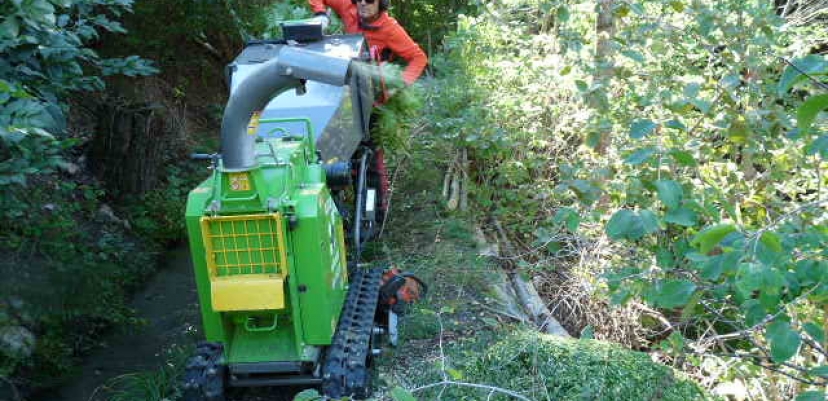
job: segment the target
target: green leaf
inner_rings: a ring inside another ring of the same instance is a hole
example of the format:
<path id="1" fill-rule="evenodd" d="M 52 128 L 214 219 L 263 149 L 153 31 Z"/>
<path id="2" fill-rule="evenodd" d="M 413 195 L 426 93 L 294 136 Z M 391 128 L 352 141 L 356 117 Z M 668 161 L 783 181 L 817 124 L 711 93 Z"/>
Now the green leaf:
<path id="1" fill-rule="evenodd" d="M 313 389 L 306 389 L 297 394 L 292 401 L 319 401 L 324 398 L 319 394 L 317 390 Z"/>
<path id="2" fill-rule="evenodd" d="M 825 401 L 825 395 L 824 391 L 808 391 L 799 394 L 795 400 L 796 401 Z"/>
<path id="3" fill-rule="evenodd" d="M 731 251 L 716 256 L 708 260 L 702 269 L 702 278 L 709 280 L 718 280 L 722 273 L 726 271 L 731 271 L 735 269 L 742 255 L 741 252 L 735 251 Z"/>
<path id="4" fill-rule="evenodd" d="M 461 380 L 465 377 L 464 376 L 461 371 L 452 368 L 448 368 L 447 367 L 446 372 L 452 379 L 457 380 Z"/>
<path id="5" fill-rule="evenodd" d="M 645 209 L 639 212 L 639 218 L 641 226 L 643 230 L 644 234 L 649 234 L 655 232 L 659 230 L 659 222 L 658 218 L 654 212 Z"/>
<path id="6" fill-rule="evenodd" d="M 677 0 L 670 1 L 670 5 L 674 10 L 675 11 L 680 13 L 684 11 L 684 5 L 681 1 Z"/>
<path id="7" fill-rule="evenodd" d="M 658 218 L 652 211 L 644 210 L 638 213 L 626 209 L 622 209 L 615 213 L 607 224 L 606 228 L 606 232 L 609 237 L 616 240 L 623 239 L 637 240 L 648 234 L 657 231 L 659 228 Z"/>
<path id="8" fill-rule="evenodd" d="M 631 124 L 629 134 L 631 138 L 636 139 L 642 139 L 653 131 L 658 125 L 651 120 L 647 119 L 640 119 L 635 121 Z"/>
<path id="9" fill-rule="evenodd" d="M 20 27 L 16 17 L 13 15 L 7 17 L 5 21 L 0 25 L 0 38 L 4 38 L 11 39 L 15 38 L 19 35 Z"/>
<path id="10" fill-rule="evenodd" d="M 817 342 L 821 344 L 825 343 L 826 338 L 824 329 L 819 325 L 813 322 L 809 322 L 805 324 L 804 323 L 803 327 L 806 333 L 807 333 Z"/>
<path id="11" fill-rule="evenodd" d="M 697 165 L 696 161 L 692 154 L 688 152 L 676 149 L 672 149 L 669 153 L 673 158 L 679 165 L 684 166 L 692 167 Z"/>
<path id="12" fill-rule="evenodd" d="M 828 378 L 828 365 L 824 365 L 811 369 L 809 372 L 810 374 L 822 377 Z"/>
<path id="13" fill-rule="evenodd" d="M 644 63 L 646 60 L 644 56 L 640 53 L 632 50 L 622 50 L 620 53 L 625 56 L 636 62 L 640 63 Z"/>
<path id="14" fill-rule="evenodd" d="M 687 131 L 687 127 L 680 121 L 675 119 L 671 119 L 664 124 L 665 127 L 682 131 Z"/>
<path id="15" fill-rule="evenodd" d="M 575 232 L 580 224 L 580 217 L 577 212 L 573 209 L 568 207 L 563 207 L 558 210 L 554 218 L 554 222 L 557 224 L 565 223 L 567 229 L 571 232 Z"/>
<path id="16" fill-rule="evenodd" d="M 649 160 L 656 152 L 656 148 L 652 147 L 648 147 L 637 150 L 627 157 L 624 162 L 631 165 L 638 165 L 643 163 Z"/>
<path id="17" fill-rule="evenodd" d="M 581 331 L 579 339 L 594 339 L 594 327 L 591 325 L 586 325 Z"/>
<path id="18" fill-rule="evenodd" d="M 727 131 L 727 135 L 730 140 L 737 144 L 742 144 L 746 143 L 751 136 L 752 132 L 746 120 L 742 116 L 738 116 L 732 121 L 730 126 Z"/>
<path id="19" fill-rule="evenodd" d="M 397 386 L 391 390 L 391 396 L 394 401 L 418 401 L 411 392 L 401 387 Z"/>
<path id="20" fill-rule="evenodd" d="M 612 239 L 616 240 L 624 238 L 627 234 L 634 221 L 638 218 L 632 210 L 623 209 L 616 212 L 607 223 L 606 230 L 607 235 Z"/>
<path id="21" fill-rule="evenodd" d="M 705 254 L 709 253 L 720 242 L 729 234 L 737 230 L 733 224 L 724 223 L 708 227 L 697 234 L 691 241 L 691 245 L 699 247 L 700 253 Z"/>
<path id="22" fill-rule="evenodd" d="M 563 6 L 561 6 L 557 8 L 557 12 L 556 12 L 558 20 L 562 22 L 566 22 L 568 21 L 570 17 L 570 13 L 567 7 Z"/>
<path id="23" fill-rule="evenodd" d="M 665 280 L 656 284 L 656 293 L 653 301 L 657 306 L 665 308 L 675 308 L 685 305 L 691 298 L 697 287 L 693 282 L 686 280 Z"/>
<path id="24" fill-rule="evenodd" d="M 801 135 L 805 136 L 813 124 L 817 116 L 820 112 L 828 107 L 828 94 L 822 94 L 820 95 L 815 95 L 808 98 L 797 110 L 797 126 Z"/>
<path id="25" fill-rule="evenodd" d="M 766 247 L 774 252 L 782 252 L 783 248 L 782 247 L 781 241 L 778 235 L 770 231 L 766 231 L 762 233 L 760 238 L 760 242 Z"/>
<path id="26" fill-rule="evenodd" d="M 801 73 L 804 72 L 809 75 L 818 75 L 828 73 L 828 61 L 824 56 L 814 55 L 809 55 L 802 58 L 790 61 L 797 67 L 795 68 L 789 65 L 786 67 L 780 79 L 777 89 L 778 95 L 782 97 L 798 82 L 808 78 Z"/>
<path id="27" fill-rule="evenodd" d="M 674 209 L 678 207 L 683 195 L 683 190 L 680 184 L 673 180 L 659 180 L 654 183 L 660 200 L 670 209 Z"/>
<path id="28" fill-rule="evenodd" d="M 668 223 L 674 224 L 687 227 L 695 226 L 697 223 L 697 213 L 691 210 L 684 208 L 677 208 L 668 211 L 665 217 L 664 221 Z"/>
<path id="29" fill-rule="evenodd" d="M 767 315 L 766 311 L 760 304 L 756 299 L 749 299 L 740 306 L 741 309 L 745 317 L 745 323 L 751 327 L 757 325 L 765 319 Z"/>
<path id="30" fill-rule="evenodd" d="M 766 334 L 771 346 L 771 356 L 773 360 L 778 363 L 785 362 L 796 354 L 801 343 L 801 339 L 798 333 L 791 328 L 789 322 L 779 319 L 777 319 L 766 328 Z"/>
<path id="31" fill-rule="evenodd" d="M 828 159 L 828 135 L 821 135 L 809 143 L 806 147 L 806 154 L 811 155 L 819 154 L 822 159 Z"/>

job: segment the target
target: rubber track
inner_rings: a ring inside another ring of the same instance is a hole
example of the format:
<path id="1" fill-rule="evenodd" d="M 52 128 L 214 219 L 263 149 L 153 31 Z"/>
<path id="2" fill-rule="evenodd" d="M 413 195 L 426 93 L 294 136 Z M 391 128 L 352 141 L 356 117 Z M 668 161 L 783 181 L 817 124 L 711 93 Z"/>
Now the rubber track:
<path id="1" fill-rule="evenodd" d="M 360 270 L 354 272 L 338 326 L 332 344 L 328 349 L 323 369 L 323 390 L 326 396 L 337 399 L 348 396 L 358 399 L 370 397 L 370 373 L 368 366 L 370 344 L 382 275 L 382 269 Z"/>

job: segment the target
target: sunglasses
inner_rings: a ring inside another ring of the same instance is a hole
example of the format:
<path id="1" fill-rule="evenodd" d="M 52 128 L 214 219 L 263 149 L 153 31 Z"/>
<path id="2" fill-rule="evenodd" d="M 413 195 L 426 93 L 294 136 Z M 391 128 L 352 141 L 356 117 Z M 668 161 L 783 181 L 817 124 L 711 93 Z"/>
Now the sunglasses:
<path id="1" fill-rule="evenodd" d="M 376 0 L 351 0 L 353 4 L 356 4 L 361 2 L 367 4 L 374 4 Z"/>

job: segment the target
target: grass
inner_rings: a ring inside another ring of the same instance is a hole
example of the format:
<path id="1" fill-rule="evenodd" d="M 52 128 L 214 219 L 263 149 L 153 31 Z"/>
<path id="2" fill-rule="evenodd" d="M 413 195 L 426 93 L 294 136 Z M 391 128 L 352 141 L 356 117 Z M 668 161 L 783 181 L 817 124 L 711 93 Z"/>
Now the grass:
<path id="1" fill-rule="evenodd" d="M 112 379 L 102 386 L 90 397 L 90 401 L 102 400 L 113 401 L 167 401 L 179 398 L 181 394 L 180 383 L 183 376 L 185 364 L 195 349 L 191 346 L 184 346 L 173 344 L 165 350 L 166 360 L 164 364 L 157 369 L 121 375 Z"/>

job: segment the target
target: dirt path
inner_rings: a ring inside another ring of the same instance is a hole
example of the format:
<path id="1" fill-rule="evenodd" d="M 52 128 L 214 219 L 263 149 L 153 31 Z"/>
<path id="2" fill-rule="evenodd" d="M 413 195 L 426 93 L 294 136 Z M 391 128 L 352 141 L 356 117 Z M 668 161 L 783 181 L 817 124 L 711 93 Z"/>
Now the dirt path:
<path id="1" fill-rule="evenodd" d="M 163 351 L 172 344 L 179 342 L 194 341 L 186 334 L 195 325 L 200 325 L 197 312 L 197 295 L 187 246 L 183 245 L 164 254 L 164 265 L 147 284 L 144 289 L 136 294 L 130 305 L 136 312 L 136 316 L 146 323 L 128 329 L 128 332 L 116 331 L 109 334 L 101 341 L 102 347 L 86 357 L 75 381 L 64 387 L 49 393 L 40 395 L 36 400 L 49 401 L 86 401 L 92 399 L 96 391 L 102 392 L 107 381 L 119 376 L 143 370 L 155 370 L 164 362 Z"/>

